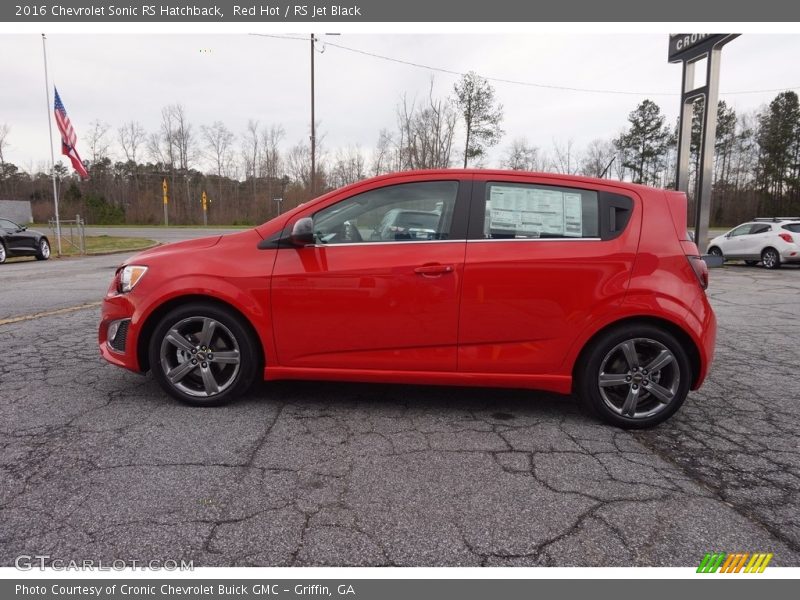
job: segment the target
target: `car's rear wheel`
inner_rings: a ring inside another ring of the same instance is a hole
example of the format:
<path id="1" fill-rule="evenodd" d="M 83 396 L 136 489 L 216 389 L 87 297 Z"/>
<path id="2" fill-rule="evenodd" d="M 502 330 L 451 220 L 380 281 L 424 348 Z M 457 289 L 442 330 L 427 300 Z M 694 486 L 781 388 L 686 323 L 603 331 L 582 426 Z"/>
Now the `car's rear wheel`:
<path id="1" fill-rule="evenodd" d="M 710 248 L 709 247 L 708 254 L 712 256 L 720 257 L 724 256 L 722 250 L 718 247 L 714 246 Z"/>
<path id="2" fill-rule="evenodd" d="M 638 429 L 652 427 L 666 420 L 678 410 L 687 397 L 691 380 L 691 367 L 687 353 L 680 342 L 666 330 L 647 324 L 620 326 L 603 334 L 588 347 L 578 368 L 576 390 L 586 406 L 606 422 L 624 428 Z"/>
<path id="3" fill-rule="evenodd" d="M 777 250 L 771 247 L 763 250 L 761 256 L 763 266 L 768 269 L 775 269 L 781 266 L 780 256 Z"/>
<path id="4" fill-rule="evenodd" d="M 2 264 L 6 262 L 7 258 L 7 251 L 5 246 L 3 242 L 1 240 L 0 243 L 0 264 Z"/>
<path id="5" fill-rule="evenodd" d="M 39 242 L 37 249 L 37 252 L 35 256 L 37 260 L 46 260 L 50 258 L 51 253 L 51 249 L 47 238 L 42 238 Z"/>
<path id="6" fill-rule="evenodd" d="M 154 376 L 165 391 L 182 402 L 199 406 L 214 406 L 226 403 L 243 394 L 252 385 L 260 365 L 257 342 L 250 328 L 233 311 L 211 304 L 193 303 L 171 310 L 157 325 L 149 344 L 149 360 Z"/>

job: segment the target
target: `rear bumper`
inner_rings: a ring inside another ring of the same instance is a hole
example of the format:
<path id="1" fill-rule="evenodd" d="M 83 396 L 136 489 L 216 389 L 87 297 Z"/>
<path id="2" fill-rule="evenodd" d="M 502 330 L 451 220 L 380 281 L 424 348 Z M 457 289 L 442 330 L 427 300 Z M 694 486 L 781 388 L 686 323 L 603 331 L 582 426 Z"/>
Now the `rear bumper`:
<path id="1" fill-rule="evenodd" d="M 800 248 L 795 243 L 790 246 L 787 244 L 788 247 L 780 250 L 781 261 L 787 263 L 791 263 L 800 262 Z"/>
<path id="2" fill-rule="evenodd" d="M 705 294 L 696 301 L 690 312 L 690 323 L 698 350 L 699 368 L 690 389 L 697 390 L 702 386 L 709 372 L 714 359 L 717 331 L 717 322 L 715 314 Z"/>

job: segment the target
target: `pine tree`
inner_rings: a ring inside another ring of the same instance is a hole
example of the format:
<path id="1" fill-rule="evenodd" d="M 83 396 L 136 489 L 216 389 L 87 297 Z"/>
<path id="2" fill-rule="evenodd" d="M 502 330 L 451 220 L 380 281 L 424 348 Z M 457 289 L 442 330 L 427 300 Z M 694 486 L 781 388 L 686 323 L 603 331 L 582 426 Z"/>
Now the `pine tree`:
<path id="1" fill-rule="evenodd" d="M 469 160 L 483 157 L 487 148 L 497 144 L 504 133 L 500 126 L 503 118 L 503 106 L 495 102 L 495 90 L 488 82 L 473 72 L 469 72 L 453 87 L 456 95 L 455 102 L 464 121 L 466 132 L 464 155 L 464 169 L 468 166 Z"/>

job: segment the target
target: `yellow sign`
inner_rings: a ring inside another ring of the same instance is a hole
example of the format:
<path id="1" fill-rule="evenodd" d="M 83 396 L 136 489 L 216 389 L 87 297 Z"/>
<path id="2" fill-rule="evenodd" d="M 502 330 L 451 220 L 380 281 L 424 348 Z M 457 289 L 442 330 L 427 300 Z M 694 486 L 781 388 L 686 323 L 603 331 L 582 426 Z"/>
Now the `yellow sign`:
<path id="1" fill-rule="evenodd" d="M 166 178 L 164 178 L 162 182 L 163 200 L 163 204 L 166 205 L 168 204 L 168 187 Z"/>
<path id="2" fill-rule="evenodd" d="M 207 209 L 207 196 L 205 191 L 203 191 L 202 194 L 202 206 L 204 211 L 208 210 Z"/>

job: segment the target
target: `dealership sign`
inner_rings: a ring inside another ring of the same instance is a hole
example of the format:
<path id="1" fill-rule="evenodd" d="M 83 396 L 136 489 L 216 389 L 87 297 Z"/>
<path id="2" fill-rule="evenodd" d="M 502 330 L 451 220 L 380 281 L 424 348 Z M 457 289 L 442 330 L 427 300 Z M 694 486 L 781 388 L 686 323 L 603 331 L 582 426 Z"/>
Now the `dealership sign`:
<path id="1" fill-rule="evenodd" d="M 698 55 L 706 54 L 712 47 L 726 38 L 730 37 L 730 34 L 687 33 L 670 34 L 668 50 L 668 62 L 677 62 L 683 60 L 690 60 Z"/>

